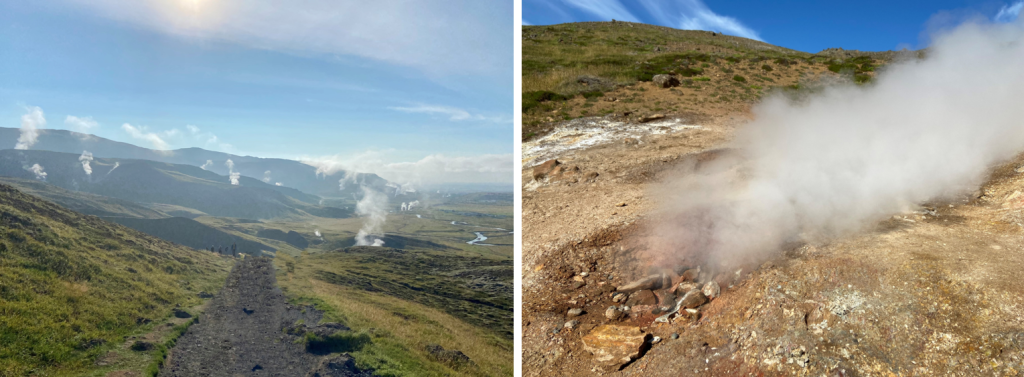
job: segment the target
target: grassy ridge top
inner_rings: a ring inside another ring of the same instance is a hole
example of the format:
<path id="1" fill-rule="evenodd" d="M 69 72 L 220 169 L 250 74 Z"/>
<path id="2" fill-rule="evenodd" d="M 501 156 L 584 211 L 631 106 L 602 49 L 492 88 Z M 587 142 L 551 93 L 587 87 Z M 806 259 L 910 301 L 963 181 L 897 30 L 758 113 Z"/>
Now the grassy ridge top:
<path id="1" fill-rule="evenodd" d="M 96 358 L 121 343 L 125 337 L 152 322 L 168 316 L 176 304 L 185 307 L 198 304 L 197 292 L 214 292 L 221 286 L 231 262 L 219 256 L 176 245 L 91 216 L 82 215 L 0 184 L 0 375 L 59 375 L 82 374 L 92 367 Z"/>

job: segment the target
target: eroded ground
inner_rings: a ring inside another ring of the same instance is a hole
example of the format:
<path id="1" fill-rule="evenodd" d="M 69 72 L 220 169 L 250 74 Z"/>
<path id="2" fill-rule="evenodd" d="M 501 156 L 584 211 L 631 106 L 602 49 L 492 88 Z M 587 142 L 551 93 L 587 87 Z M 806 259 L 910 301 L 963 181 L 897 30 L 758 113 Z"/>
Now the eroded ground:
<path id="1" fill-rule="evenodd" d="M 656 323 L 642 297 L 632 297 L 631 316 L 610 321 L 604 313 L 609 306 L 623 304 L 612 300 L 614 289 L 650 273 L 637 255 L 658 204 L 649 196 L 653 186 L 677 165 L 715 155 L 705 152 L 727 147 L 734 131 L 750 116 L 745 110 L 701 118 L 667 114 L 699 128 L 613 140 L 559 154 L 556 169 L 534 179 L 534 166 L 524 152 L 523 238 L 524 246 L 524 375 L 811 375 L 815 376 L 924 375 L 1020 375 L 1024 368 L 1024 326 L 1020 312 L 1024 282 L 1020 272 L 1024 263 L 1022 221 L 1023 157 L 994 168 L 991 178 L 978 193 L 941 202 L 923 203 L 911 212 L 897 214 L 855 235 L 778 251 L 775 258 L 723 284 L 721 296 L 700 307 L 698 320 L 675 319 L 669 323 Z M 634 328 L 643 340 L 638 359 L 621 367 L 597 360 L 584 346 L 582 338 L 609 324 Z M 579 317 L 568 314 L 574 308 L 583 309 Z"/>

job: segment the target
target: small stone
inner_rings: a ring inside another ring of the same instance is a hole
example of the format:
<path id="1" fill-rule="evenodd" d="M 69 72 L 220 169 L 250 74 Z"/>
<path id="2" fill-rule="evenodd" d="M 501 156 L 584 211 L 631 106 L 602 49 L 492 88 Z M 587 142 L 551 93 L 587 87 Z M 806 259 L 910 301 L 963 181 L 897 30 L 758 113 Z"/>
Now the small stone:
<path id="1" fill-rule="evenodd" d="M 692 290 L 699 289 L 700 287 L 697 283 L 691 282 L 681 282 L 677 287 L 676 293 L 677 292 L 684 293 Z"/>
<path id="2" fill-rule="evenodd" d="M 615 306 L 611 306 L 606 310 L 605 315 L 609 320 L 616 320 L 620 318 L 624 312 L 619 309 L 619 308 Z"/>
<path id="3" fill-rule="evenodd" d="M 711 281 L 704 285 L 702 292 L 709 300 L 716 298 L 720 295 L 720 288 L 717 282 Z"/>
<path id="4" fill-rule="evenodd" d="M 665 118 L 665 114 L 653 114 L 655 115 L 651 115 L 640 118 L 639 122 L 641 123 L 645 123 Z"/>
<path id="5" fill-rule="evenodd" d="M 652 81 L 657 85 L 662 88 L 668 88 L 677 86 L 681 83 L 678 79 L 670 75 L 664 74 L 658 74 L 653 77 Z"/>
<path id="6" fill-rule="evenodd" d="M 588 272 L 584 271 L 585 272 L 581 272 L 580 275 L 582 277 L 586 277 L 590 274 Z"/>
<path id="7" fill-rule="evenodd" d="M 622 293 L 617 293 L 612 297 L 613 302 L 621 303 L 622 302 L 626 300 L 628 296 L 626 294 Z"/>
<path id="8" fill-rule="evenodd" d="M 617 288 L 617 291 L 624 292 L 630 292 L 640 290 L 647 290 L 660 289 L 663 279 L 663 274 L 653 274 Z"/>
<path id="9" fill-rule="evenodd" d="M 662 339 L 661 337 L 655 336 L 654 336 L 651 341 L 652 344 L 656 344 L 660 342 Z"/>
<path id="10" fill-rule="evenodd" d="M 578 276 L 574 276 L 573 279 L 574 281 L 583 282 L 584 280 L 583 276 L 577 275 Z"/>
<path id="11" fill-rule="evenodd" d="M 1023 165 L 1014 170 L 1016 171 L 1014 172 L 1020 173 L 1024 173 L 1024 165 Z"/>
<path id="12" fill-rule="evenodd" d="M 657 303 L 657 298 L 652 291 L 648 290 L 643 290 L 632 293 L 625 302 L 630 306 L 643 305 L 653 305 Z"/>
<path id="13" fill-rule="evenodd" d="M 545 178 L 550 172 L 554 170 L 556 166 L 560 164 L 557 160 L 553 159 L 545 162 L 535 167 L 534 167 L 532 176 L 534 180 L 540 180 Z"/>
<path id="14" fill-rule="evenodd" d="M 567 313 L 568 316 L 573 317 L 582 315 L 583 311 L 581 308 L 571 308 L 573 309 L 569 309 Z"/>
<path id="15" fill-rule="evenodd" d="M 706 296 L 702 292 L 698 290 L 691 290 L 684 295 L 681 301 L 681 307 L 688 309 L 696 308 L 702 305 L 708 301 Z"/>
<path id="16" fill-rule="evenodd" d="M 574 290 L 577 289 L 581 288 L 587 284 L 583 281 L 577 281 L 572 284 Z"/>
<path id="17" fill-rule="evenodd" d="M 616 207 L 623 207 L 627 206 L 627 203 L 623 202 L 620 202 L 616 204 Z"/>
<path id="18" fill-rule="evenodd" d="M 631 326 L 602 325 L 581 339 L 585 350 L 592 353 L 598 366 L 607 371 L 613 371 L 638 357 L 643 346 L 650 335 L 642 332 L 639 327 Z"/>
<path id="19" fill-rule="evenodd" d="M 678 333 L 674 333 L 672 334 L 671 334 L 670 338 L 674 340 L 679 338 L 679 334 Z"/>
<path id="20" fill-rule="evenodd" d="M 568 329 L 572 329 L 576 328 L 579 324 L 580 322 L 577 320 L 572 320 L 565 323 L 564 327 Z"/>

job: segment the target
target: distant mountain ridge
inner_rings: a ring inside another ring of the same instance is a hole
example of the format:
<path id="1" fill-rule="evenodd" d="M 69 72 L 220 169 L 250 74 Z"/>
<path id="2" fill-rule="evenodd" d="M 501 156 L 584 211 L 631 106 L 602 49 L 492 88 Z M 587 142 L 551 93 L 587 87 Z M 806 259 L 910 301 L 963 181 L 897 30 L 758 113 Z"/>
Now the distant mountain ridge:
<path id="1" fill-rule="evenodd" d="M 132 159 L 95 158 L 89 163 L 93 174 L 87 174 L 79 159 L 80 154 L 54 152 L 39 150 L 0 150 L 0 175 L 28 180 L 44 180 L 48 183 L 70 191 L 90 193 L 137 203 L 155 203 L 168 204 L 195 209 L 214 216 L 249 218 L 253 219 L 282 217 L 304 212 L 323 217 L 346 217 L 352 214 L 350 210 L 317 206 L 321 198 L 292 188 L 271 185 L 249 177 L 238 177 L 238 185 L 232 185 L 229 178 L 194 166 Z M 30 169 L 37 163 L 45 174 L 45 179 Z"/>
<path id="2" fill-rule="evenodd" d="M 270 170 L 268 183 L 272 185 L 280 182 L 282 186 L 325 197 L 348 196 L 359 188 L 352 184 L 344 190 L 340 190 L 339 182 L 345 175 L 346 171 L 338 171 L 331 174 L 317 174 L 317 168 L 294 160 L 242 156 L 196 148 L 187 148 L 165 151 L 159 151 L 96 136 L 64 130 L 50 129 L 39 130 L 38 140 L 30 149 L 79 154 L 87 150 L 97 158 L 114 158 L 144 160 L 201 167 L 210 162 L 204 169 L 222 175 L 229 175 L 229 170 L 225 162 L 230 159 L 234 164 L 234 170 L 242 176 L 262 181 Z M 371 187 L 383 190 L 389 182 L 373 173 L 355 173 L 351 178 Z M 14 148 L 20 135 L 20 129 L 0 127 L 0 149 Z"/>

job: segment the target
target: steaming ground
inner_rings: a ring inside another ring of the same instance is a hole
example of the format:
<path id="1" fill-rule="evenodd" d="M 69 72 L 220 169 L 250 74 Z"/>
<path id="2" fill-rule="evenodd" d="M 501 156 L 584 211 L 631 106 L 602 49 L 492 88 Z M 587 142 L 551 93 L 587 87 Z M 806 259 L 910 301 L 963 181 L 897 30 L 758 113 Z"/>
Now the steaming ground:
<path id="1" fill-rule="evenodd" d="M 702 128 L 677 133 L 643 136 L 638 143 L 624 139 L 558 154 L 562 173 L 534 182 L 533 167 L 523 170 L 524 190 L 524 375 L 601 375 L 600 363 L 583 347 L 582 338 L 604 323 L 635 327 L 662 340 L 614 375 L 674 376 L 681 375 L 1019 375 L 1024 369 L 1024 317 L 1020 316 L 1024 286 L 1019 273 L 1024 261 L 1024 163 L 1020 107 L 1010 103 L 1022 95 L 1021 48 L 1006 42 L 1005 29 L 987 42 L 973 29 L 945 41 L 958 53 L 934 52 L 932 64 L 925 62 L 892 83 L 880 82 L 882 94 L 859 93 L 859 89 L 826 93 L 821 103 L 791 107 L 777 105 L 690 122 Z M 725 265 L 743 270 L 721 296 L 701 308 L 701 319 L 694 323 L 653 324 L 651 314 L 615 322 L 604 317 L 613 289 L 645 275 L 660 264 Z M 680 226 L 683 215 L 706 208 L 721 225 L 696 235 Z M 679 173 L 697 165 L 720 172 L 715 176 Z M 568 317 L 569 308 L 583 308 L 581 317 Z"/>

